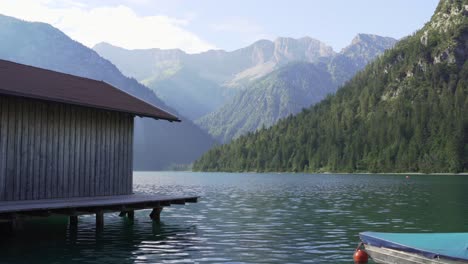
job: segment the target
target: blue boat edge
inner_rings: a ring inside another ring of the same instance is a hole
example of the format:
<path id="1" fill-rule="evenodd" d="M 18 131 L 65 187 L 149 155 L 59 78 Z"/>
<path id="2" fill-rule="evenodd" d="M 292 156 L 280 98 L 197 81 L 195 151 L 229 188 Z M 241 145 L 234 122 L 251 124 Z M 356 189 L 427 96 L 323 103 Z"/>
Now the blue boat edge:
<path id="1" fill-rule="evenodd" d="M 381 254 L 388 255 L 388 259 L 394 255 L 395 259 L 401 258 L 401 254 L 409 256 L 411 258 L 413 256 L 417 258 L 420 257 L 429 260 L 434 260 L 430 263 L 468 263 L 468 233 L 394 233 L 372 232 L 359 232 L 359 236 L 366 252 L 370 255 L 372 259 L 376 259 L 376 254 L 383 255 Z M 430 240 L 435 238 L 438 239 L 441 237 L 451 237 L 457 235 L 459 240 L 461 235 L 463 239 L 466 238 L 462 247 L 464 249 L 462 254 L 446 254 L 432 250 L 425 249 L 422 247 L 416 247 L 411 245 L 411 239 L 409 239 L 408 243 L 401 242 L 401 238 L 405 239 L 412 238 L 426 238 Z M 383 261 L 379 262 L 376 263 L 401 263 L 399 262 L 387 262 Z M 408 258 L 408 263 L 421 263 L 419 262 L 412 262 Z M 391 240 L 396 237 L 400 241 Z"/>

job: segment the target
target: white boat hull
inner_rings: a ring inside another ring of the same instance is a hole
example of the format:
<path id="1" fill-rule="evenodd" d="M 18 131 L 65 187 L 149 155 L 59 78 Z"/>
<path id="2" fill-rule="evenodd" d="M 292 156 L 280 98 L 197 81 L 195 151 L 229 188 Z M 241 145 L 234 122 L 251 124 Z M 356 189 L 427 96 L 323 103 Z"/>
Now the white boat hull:
<path id="1" fill-rule="evenodd" d="M 385 248 L 376 247 L 368 245 L 364 245 L 366 251 L 370 256 L 374 262 L 381 264 L 457 264 L 468 263 L 468 262 L 464 261 L 457 261 L 445 259 L 435 258 L 437 259 L 430 259 L 420 255 L 412 253 Z"/>

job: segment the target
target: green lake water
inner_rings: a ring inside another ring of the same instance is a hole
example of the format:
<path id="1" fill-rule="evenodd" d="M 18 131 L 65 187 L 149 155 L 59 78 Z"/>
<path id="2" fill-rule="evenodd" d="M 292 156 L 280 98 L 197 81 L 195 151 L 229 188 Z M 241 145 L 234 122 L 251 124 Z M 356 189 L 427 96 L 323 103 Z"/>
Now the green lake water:
<path id="1" fill-rule="evenodd" d="M 96 233 L 94 216 L 80 216 L 78 231 L 70 231 L 67 226 L 67 219 L 57 218 L 27 222 L 23 231 L 10 235 L 2 234 L 0 240 L 0 263 L 352 263 L 352 254 L 358 243 L 358 233 L 362 231 L 406 232 L 468 232 L 468 176 L 426 175 L 411 175 L 409 179 L 402 175 L 264 174 L 238 173 L 141 172 L 135 172 L 134 189 L 137 193 L 185 194 L 202 196 L 197 204 L 177 205 L 165 208 L 162 214 L 160 223 L 150 222 L 148 210 L 136 212 L 134 224 L 116 214 L 106 214 L 104 231 Z"/>

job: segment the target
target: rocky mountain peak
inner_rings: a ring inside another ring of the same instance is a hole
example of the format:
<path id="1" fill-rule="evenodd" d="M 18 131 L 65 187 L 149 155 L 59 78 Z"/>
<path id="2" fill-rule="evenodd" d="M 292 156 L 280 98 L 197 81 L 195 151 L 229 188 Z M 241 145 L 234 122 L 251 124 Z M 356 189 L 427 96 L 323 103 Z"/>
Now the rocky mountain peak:
<path id="1" fill-rule="evenodd" d="M 441 32 L 446 32 L 452 28 L 466 22 L 466 18 L 468 17 L 468 0 L 442 0 L 439 4 L 435 12 L 430 21 L 426 26 L 426 30 L 435 30 Z"/>
<path id="2" fill-rule="evenodd" d="M 274 41 L 275 49 L 275 60 L 279 62 L 283 61 L 302 60 L 313 62 L 317 61 L 323 57 L 330 57 L 336 54 L 331 47 L 320 41 L 309 37 L 305 37 L 297 39 L 291 38 L 279 37 Z"/>
<path id="3" fill-rule="evenodd" d="M 394 46 L 397 41 L 396 39 L 389 37 L 384 37 L 372 34 L 365 34 L 361 33 L 352 39 L 351 44 L 341 50 L 340 54 L 345 56 L 356 60 L 356 62 L 363 66 L 380 54 L 385 50 L 390 48 Z"/>
<path id="4" fill-rule="evenodd" d="M 358 33 L 352 40 L 351 44 L 343 49 L 342 52 L 343 52 L 352 47 L 358 45 L 363 45 L 361 46 L 368 45 L 381 47 L 383 46 L 387 48 L 395 44 L 397 40 L 393 38 L 389 37 L 385 37 L 373 34 L 370 34 Z"/>
<path id="5" fill-rule="evenodd" d="M 441 0 L 434 14 L 431 19 L 417 34 L 421 45 L 425 46 L 426 49 L 431 49 L 432 57 L 429 61 L 427 58 L 422 58 L 420 64 L 436 64 L 446 62 L 450 64 L 456 63 L 460 66 L 463 65 L 468 58 L 468 31 L 466 27 L 468 24 L 468 0 Z"/>

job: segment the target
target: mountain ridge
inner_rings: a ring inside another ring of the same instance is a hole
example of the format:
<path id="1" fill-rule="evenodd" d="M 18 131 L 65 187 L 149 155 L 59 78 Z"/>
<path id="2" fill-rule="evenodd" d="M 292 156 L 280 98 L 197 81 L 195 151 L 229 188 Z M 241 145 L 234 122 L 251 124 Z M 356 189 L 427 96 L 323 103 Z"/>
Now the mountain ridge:
<path id="1" fill-rule="evenodd" d="M 373 35 L 359 34 L 341 53 L 335 53 L 330 59 L 314 63 L 302 61 L 292 62 L 260 78 L 241 91 L 219 109 L 195 121 L 199 125 L 206 130 L 219 141 L 224 143 L 249 132 L 255 131 L 264 127 L 268 128 L 279 120 L 293 114 L 297 114 L 303 108 L 307 108 L 325 98 L 328 94 L 332 94 L 358 71 L 362 69 L 366 64 L 381 53 L 395 44 L 395 39 Z M 291 74 L 280 74 L 287 71 Z M 295 70 L 302 74 L 294 74 Z M 277 104 L 271 104 L 274 100 Z M 313 66 L 306 64 L 315 64 Z"/>
<path id="2" fill-rule="evenodd" d="M 309 37 L 305 37 L 297 39 L 284 37 L 279 37 L 273 41 L 269 40 L 259 40 L 248 46 L 233 51 L 211 50 L 195 54 L 188 54 L 178 50 L 149 49 L 145 50 L 129 50 L 102 43 L 93 47 L 99 54 L 115 63 L 124 74 L 135 78 L 152 89 L 161 98 L 193 120 L 197 119 L 219 108 L 241 90 L 248 88 L 252 82 L 291 62 L 298 61 L 306 61 L 315 63 L 328 62 L 334 56 L 338 54 L 331 47 L 320 41 Z M 181 72 L 189 72 L 193 80 L 193 84 L 189 82 L 187 77 Z M 196 95 L 199 90 L 208 96 L 204 98 Z M 185 101 L 179 97 L 175 97 L 174 93 L 184 94 Z"/>

